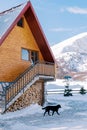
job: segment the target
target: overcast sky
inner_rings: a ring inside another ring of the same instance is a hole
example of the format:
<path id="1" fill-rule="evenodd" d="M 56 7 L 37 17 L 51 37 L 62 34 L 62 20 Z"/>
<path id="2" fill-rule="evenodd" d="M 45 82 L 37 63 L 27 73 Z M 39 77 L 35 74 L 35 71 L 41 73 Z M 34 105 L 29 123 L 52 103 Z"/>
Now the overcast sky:
<path id="1" fill-rule="evenodd" d="M 82 33 L 87 31 L 87 0 L 31 0 L 31 2 L 33 6 L 40 23 L 48 41 L 51 46 L 54 44 L 58 43 L 77 34 Z M 0 12 L 1 12 L 12 7 L 25 2 L 28 0 L 2 0 L 0 3 Z"/>

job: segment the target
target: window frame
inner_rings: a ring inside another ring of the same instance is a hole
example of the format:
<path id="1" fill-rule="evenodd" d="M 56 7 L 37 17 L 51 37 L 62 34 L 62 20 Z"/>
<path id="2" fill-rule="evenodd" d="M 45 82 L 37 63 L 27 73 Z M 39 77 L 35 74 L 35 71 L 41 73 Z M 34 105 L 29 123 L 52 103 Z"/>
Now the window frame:
<path id="1" fill-rule="evenodd" d="M 25 48 L 21 48 L 21 59 L 25 61 L 30 61 L 30 51 L 29 50 Z M 26 57 L 24 60 L 23 55 L 22 51 L 23 51 L 24 50 L 28 52 L 27 58 L 28 56 L 27 60 Z"/>
<path id="2" fill-rule="evenodd" d="M 21 58 L 22 60 L 31 62 L 32 64 L 36 62 L 39 60 L 39 51 L 36 50 L 30 50 L 31 49 L 21 48 Z M 27 59 L 25 58 L 25 60 L 22 55 L 23 55 L 22 50 L 24 50 L 28 52 L 28 55 L 27 56 L 28 58 Z M 34 56 L 32 56 L 32 52 L 34 53 Z M 37 54 L 37 58 L 36 58 L 36 54 Z M 34 58 L 34 60 L 31 59 Z M 35 53 L 37 53 L 35 54 Z M 36 60 L 36 59 L 38 59 Z"/>
<path id="3" fill-rule="evenodd" d="M 31 59 L 33 63 L 37 62 L 39 60 L 39 52 L 34 50 L 31 50 Z M 32 56 L 32 52 L 34 53 L 34 56 Z M 36 60 L 36 54 L 37 54 L 37 60 Z M 35 60 L 32 60 L 32 58 Z M 35 54 L 35 53 L 37 53 Z"/>

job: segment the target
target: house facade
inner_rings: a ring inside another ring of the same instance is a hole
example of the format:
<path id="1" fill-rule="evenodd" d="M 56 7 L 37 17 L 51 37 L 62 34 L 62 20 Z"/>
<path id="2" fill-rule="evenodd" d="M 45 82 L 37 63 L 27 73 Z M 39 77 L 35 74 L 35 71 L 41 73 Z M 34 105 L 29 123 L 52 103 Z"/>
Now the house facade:
<path id="1" fill-rule="evenodd" d="M 47 41 L 40 24 L 34 10 L 30 1 L 27 2 L 0 13 L 0 29 L 1 27 L 0 34 L 0 88 L 1 94 L 0 96 L 1 100 L 0 104 L 1 112 L 8 111 L 12 111 L 20 109 L 25 107 L 33 103 L 37 103 L 41 105 L 43 104 L 44 100 L 44 90 L 45 82 L 56 79 L 55 78 L 55 60 L 49 46 Z"/>

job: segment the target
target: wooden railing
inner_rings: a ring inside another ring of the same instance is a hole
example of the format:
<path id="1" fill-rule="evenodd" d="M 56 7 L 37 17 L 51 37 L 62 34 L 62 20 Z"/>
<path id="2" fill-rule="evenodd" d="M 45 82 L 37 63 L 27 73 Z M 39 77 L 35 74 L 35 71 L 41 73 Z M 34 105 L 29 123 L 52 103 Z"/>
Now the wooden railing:
<path id="1" fill-rule="evenodd" d="M 7 107 L 8 103 L 12 101 L 13 98 L 14 100 L 14 97 L 18 95 L 23 89 L 24 91 L 24 89 L 27 85 L 28 84 L 32 82 L 36 76 L 48 76 L 48 80 L 50 75 L 50 77 L 55 77 L 55 65 L 51 63 L 47 62 L 41 62 L 41 63 L 39 62 L 35 64 L 30 67 L 22 74 L 10 85 L 7 87 L 6 86 L 5 93 L 5 110 Z"/>

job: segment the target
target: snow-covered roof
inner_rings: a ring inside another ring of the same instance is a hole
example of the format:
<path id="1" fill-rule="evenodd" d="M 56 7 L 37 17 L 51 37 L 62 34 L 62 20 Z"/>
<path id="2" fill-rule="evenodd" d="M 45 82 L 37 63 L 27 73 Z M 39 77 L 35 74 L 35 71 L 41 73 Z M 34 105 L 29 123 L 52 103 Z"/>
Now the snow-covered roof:
<path id="1" fill-rule="evenodd" d="M 21 5 L 14 7 L 1 13 L 0 14 L 0 40 L 1 38 L 4 34 L 9 28 L 14 21 L 23 9 L 25 6 L 25 4 L 21 4 Z"/>

